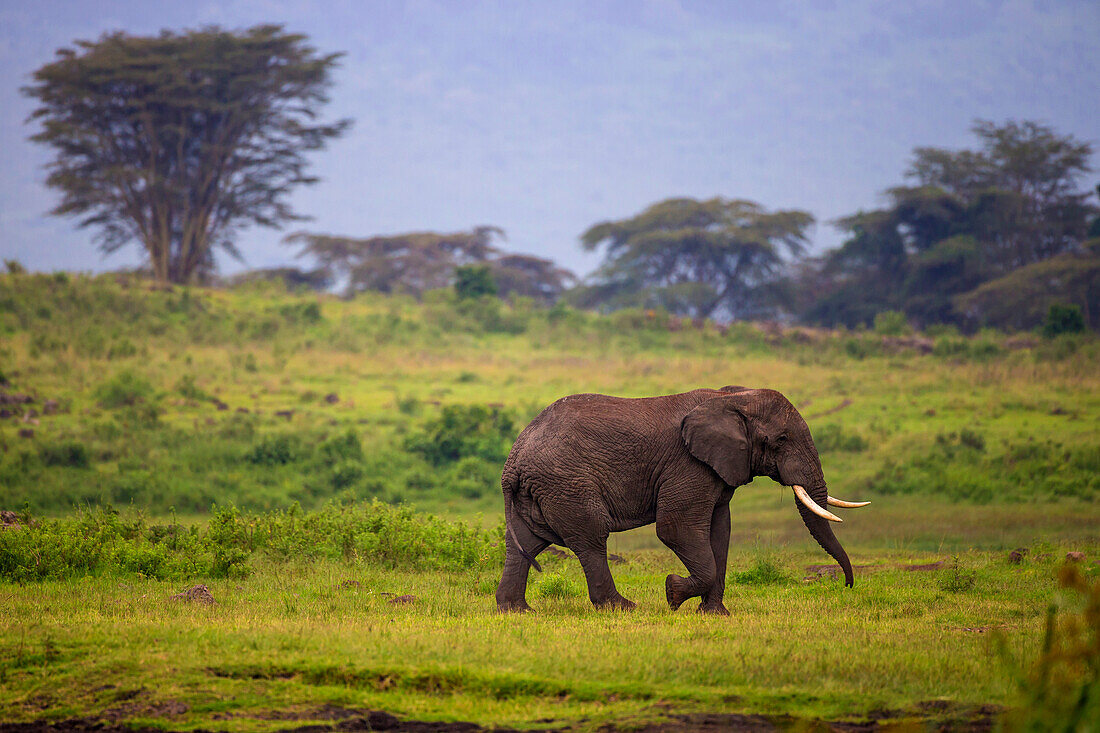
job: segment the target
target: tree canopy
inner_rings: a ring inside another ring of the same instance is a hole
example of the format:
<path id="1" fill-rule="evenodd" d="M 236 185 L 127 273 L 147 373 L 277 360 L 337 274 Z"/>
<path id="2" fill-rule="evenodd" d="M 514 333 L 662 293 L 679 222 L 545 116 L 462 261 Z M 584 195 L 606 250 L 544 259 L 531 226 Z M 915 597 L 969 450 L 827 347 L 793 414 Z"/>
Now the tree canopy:
<path id="1" fill-rule="evenodd" d="M 801 316 L 809 322 L 850 327 L 871 322 L 876 312 L 899 309 L 919 324 L 950 323 L 966 326 L 983 324 L 1000 311 L 990 307 L 989 293 L 1006 291 L 991 287 L 977 300 L 961 298 L 984 284 L 1057 257 L 1082 254 L 1097 209 L 1087 201 L 1091 193 L 1078 191 L 1079 179 L 1090 170 L 1091 145 L 1037 123 L 1010 121 L 1002 125 L 980 120 L 972 128 L 979 141 L 980 149 L 955 151 L 918 146 L 906 175 L 914 184 L 887 189 L 888 207 L 841 218 L 835 225 L 848 236 L 842 245 L 803 267 L 796 277 L 796 290 L 802 294 Z"/>
<path id="2" fill-rule="evenodd" d="M 319 110 L 326 102 L 331 72 L 341 54 L 319 54 L 300 34 L 285 33 L 280 26 L 264 25 L 235 33 L 215 27 L 146 37 L 117 32 L 58 50 L 56 60 L 38 69 L 23 92 L 40 103 L 29 118 L 42 126 L 31 139 L 55 150 L 46 184 L 62 192 L 62 200 L 52 213 L 80 216 L 80 225 L 97 229 L 102 248 L 108 253 L 135 241 L 141 244 L 158 281 L 184 282 L 211 272 L 217 247 L 239 257 L 232 236 L 240 227 L 252 224 L 273 227 L 297 218 L 287 198 L 293 187 L 317 181 L 307 173 L 306 152 L 319 149 L 346 129 L 350 121 L 317 122 Z"/>
<path id="3" fill-rule="evenodd" d="M 767 313 L 775 304 L 775 293 L 770 287 L 788 256 L 802 255 L 807 243 L 806 233 L 814 220 L 808 212 L 794 210 L 768 211 L 755 202 L 717 197 L 706 200 L 674 198 L 655 203 L 631 218 L 595 224 L 580 237 L 586 250 L 604 249 L 604 262 L 587 284 L 573 292 L 572 301 L 583 306 L 621 307 L 626 306 L 666 307 L 669 311 L 700 317 L 724 316 L 742 318 Z"/>
<path id="4" fill-rule="evenodd" d="M 362 291 L 403 292 L 419 297 L 427 291 L 444 288 L 454 284 L 458 267 L 486 265 L 499 293 L 505 295 L 513 293 L 549 303 L 555 301 L 575 277 L 569 271 L 559 268 L 551 261 L 527 255 L 502 252 L 493 242 L 504 237 L 503 229 L 491 226 L 479 226 L 469 231 L 448 233 L 422 232 L 359 238 L 299 232 L 284 238 L 285 243 L 301 245 L 299 256 L 312 257 L 334 280 L 346 282 L 345 293 L 350 296 Z"/>

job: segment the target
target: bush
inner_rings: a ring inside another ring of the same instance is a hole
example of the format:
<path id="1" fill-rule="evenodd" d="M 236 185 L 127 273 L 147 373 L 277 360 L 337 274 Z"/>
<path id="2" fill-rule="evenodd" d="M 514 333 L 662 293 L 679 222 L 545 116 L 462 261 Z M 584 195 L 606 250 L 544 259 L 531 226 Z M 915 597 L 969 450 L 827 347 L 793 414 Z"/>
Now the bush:
<path id="1" fill-rule="evenodd" d="M 864 438 L 856 433 L 845 431 L 839 424 L 826 424 L 818 429 L 814 437 L 814 445 L 820 453 L 837 452 L 861 452 L 867 448 L 867 444 Z"/>
<path id="2" fill-rule="evenodd" d="M 1075 305 L 1067 305 L 1055 303 L 1051 305 L 1047 314 L 1043 328 L 1043 335 L 1048 338 L 1053 338 L 1063 334 L 1082 333 L 1085 329 L 1084 318 L 1080 307 Z"/>
<path id="3" fill-rule="evenodd" d="M 196 385 L 195 376 L 187 374 L 180 378 L 175 387 L 176 391 L 182 396 L 188 399 L 195 400 L 207 400 L 211 398 Z"/>
<path id="4" fill-rule="evenodd" d="M 245 460 L 253 464 L 269 466 L 284 465 L 298 460 L 301 455 L 300 445 L 295 437 L 287 435 L 269 435 L 264 437 L 249 450 L 244 456 Z"/>
<path id="5" fill-rule="evenodd" d="M 899 311 L 892 310 L 881 312 L 875 315 L 873 329 L 878 335 L 899 336 L 909 332 L 910 330 L 905 314 Z"/>
<path id="6" fill-rule="evenodd" d="M 553 573 L 548 573 L 538 581 L 534 589 L 536 597 L 542 599 L 557 599 L 562 600 L 581 596 L 581 591 L 576 583 L 564 575 Z"/>
<path id="7" fill-rule="evenodd" d="M 125 370 L 118 373 L 111 379 L 103 383 L 96 388 L 94 395 L 99 403 L 104 407 L 111 408 L 134 406 L 147 401 L 153 396 L 153 389 L 150 383 L 142 377 L 129 370 Z"/>
<path id="8" fill-rule="evenodd" d="M 454 286 L 456 295 L 461 299 L 475 299 L 484 296 L 498 296 L 498 289 L 489 267 L 485 265 L 467 265 L 455 268 L 455 282 Z"/>
<path id="9" fill-rule="evenodd" d="M 438 466 L 455 462 L 464 457 L 472 456 L 495 462 L 501 462 L 506 458 L 515 437 L 514 421 L 512 415 L 497 407 L 489 407 L 478 405 L 448 405 L 443 408 L 438 418 L 428 422 L 421 431 L 408 436 L 405 441 L 406 450 L 420 454 L 432 464 Z"/>
<path id="10" fill-rule="evenodd" d="M 324 558 L 415 569 L 480 570 L 499 564 L 503 537 L 502 526 L 490 532 L 374 501 L 353 505 L 330 505 L 308 515 L 298 508 L 248 515 L 232 507 L 216 509 L 205 528 L 197 526 L 186 529 L 179 525 L 150 525 L 141 514 L 127 520 L 111 507 L 80 512 L 76 517 L 59 520 L 38 520 L 16 531 L 0 532 L 0 579 L 25 582 L 109 573 L 142 575 L 161 579 L 190 580 L 196 577 L 237 577 L 249 574 L 250 560 L 259 554 L 275 562 Z"/>
<path id="11" fill-rule="evenodd" d="M 43 464 L 48 467 L 55 466 L 78 468 L 89 468 L 91 461 L 90 452 L 84 444 L 75 440 L 61 443 L 41 445 L 39 449 L 40 457 Z"/>
<path id="12" fill-rule="evenodd" d="M 321 461 L 328 463 L 336 463 L 342 461 L 361 462 L 364 456 L 359 437 L 354 429 L 349 428 L 346 432 L 323 442 L 318 448 L 318 455 Z"/>
<path id="13" fill-rule="evenodd" d="M 776 561 L 770 558 L 763 557 L 757 558 L 752 568 L 746 571 L 733 574 L 732 579 L 735 583 L 747 585 L 773 585 L 786 584 L 792 582 L 790 575 L 784 571 Z"/>

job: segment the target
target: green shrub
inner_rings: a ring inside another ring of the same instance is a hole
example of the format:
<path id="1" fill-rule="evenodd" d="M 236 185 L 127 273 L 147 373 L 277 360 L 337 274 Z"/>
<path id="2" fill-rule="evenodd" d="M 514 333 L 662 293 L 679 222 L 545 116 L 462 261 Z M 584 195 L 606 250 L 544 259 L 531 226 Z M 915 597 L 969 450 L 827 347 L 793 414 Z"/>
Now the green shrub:
<path id="1" fill-rule="evenodd" d="M 536 597 L 542 599 L 557 599 L 562 600 L 581 596 L 582 592 L 576 583 L 564 575 L 556 573 L 548 573 L 540 578 L 534 589 Z"/>
<path id="2" fill-rule="evenodd" d="M 118 373 L 111 379 L 99 385 L 94 392 L 94 396 L 103 407 L 114 408 L 133 406 L 151 399 L 153 395 L 153 387 L 146 379 L 129 370 L 125 370 Z"/>
<path id="3" fill-rule="evenodd" d="M 732 580 L 736 583 L 746 585 L 777 585 L 790 583 L 793 579 L 776 561 L 768 557 L 761 557 L 756 559 L 754 565 L 748 570 L 732 574 Z"/>
<path id="4" fill-rule="evenodd" d="M 207 400 L 211 397 L 198 387 L 193 375 L 188 374 L 181 377 L 175 387 L 176 392 L 187 399 L 196 400 Z"/>
<path id="5" fill-rule="evenodd" d="M 503 535 L 502 527 L 490 532 L 375 501 L 352 505 L 329 505 L 314 513 L 303 513 L 299 507 L 257 514 L 245 514 L 233 507 L 215 509 L 206 526 L 151 525 L 140 515 L 127 519 L 110 507 L 83 511 L 73 518 L 58 520 L 39 519 L 17 531 L 0 532 L 0 579 L 23 582 L 101 574 L 139 574 L 161 579 L 190 580 L 196 577 L 239 577 L 248 574 L 251 559 L 258 555 L 277 562 L 323 558 L 419 569 L 480 570 L 499 564 Z"/>
<path id="6" fill-rule="evenodd" d="M 515 437 L 514 421 L 512 415 L 499 408 L 479 405 L 448 405 L 443 408 L 439 416 L 425 424 L 423 429 L 408 436 L 405 441 L 405 449 L 421 455 L 432 464 L 437 466 L 455 462 L 462 458 L 470 456 L 501 462 L 506 458 Z"/>
<path id="7" fill-rule="evenodd" d="M 277 434 L 264 436 L 244 456 L 245 460 L 253 464 L 269 466 L 284 465 L 299 460 L 301 456 L 301 447 L 299 442 L 294 436 Z"/>
<path id="8" fill-rule="evenodd" d="M 822 426 L 816 430 L 813 438 L 815 446 L 820 453 L 839 452 L 862 452 L 868 447 L 864 438 L 856 433 L 846 431 L 841 425 L 831 423 Z"/>
<path id="9" fill-rule="evenodd" d="M 1082 312 L 1080 306 L 1054 303 L 1049 308 L 1043 327 L 1043 335 L 1049 339 L 1064 334 L 1081 333 L 1086 329 Z"/>
<path id="10" fill-rule="evenodd" d="M 875 332 L 880 335 L 899 336 L 909 332 L 910 330 L 906 316 L 903 312 L 894 310 L 880 312 L 875 315 L 873 328 Z"/>
<path id="11" fill-rule="evenodd" d="M 342 461 L 361 462 L 364 456 L 359 437 L 354 429 L 350 428 L 344 433 L 324 441 L 317 449 L 318 455 L 320 460 L 327 463 L 334 463 Z"/>
<path id="12" fill-rule="evenodd" d="M 498 296 L 498 289 L 488 265 L 467 265 L 456 267 L 455 272 L 455 280 L 454 287 L 456 295 L 461 299 L 475 299 L 484 296 Z"/>
<path id="13" fill-rule="evenodd" d="M 39 451 L 42 463 L 49 467 L 56 466 L 78 468 L 88 468 L 91 463 L 90 451 L 83 443 L 73 440 L 60 443 L 45 443 L 40 446 Z"/>
<path id="14" fill-rule="evenodd" d="M 132 357 L 138 354 L 138 347 L 130 340 L 126 338 L 122 338 L 112 343 L 107 353 L 107 358 L 111 360 Z"/>

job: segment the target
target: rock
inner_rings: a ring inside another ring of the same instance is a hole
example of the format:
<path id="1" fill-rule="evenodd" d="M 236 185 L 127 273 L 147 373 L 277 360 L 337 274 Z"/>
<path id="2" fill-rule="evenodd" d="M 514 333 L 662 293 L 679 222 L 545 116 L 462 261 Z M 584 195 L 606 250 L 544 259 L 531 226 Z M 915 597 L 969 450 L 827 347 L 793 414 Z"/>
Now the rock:
<path id="1" fill-rule="evenodd" d="M 8 418 L 17 414 L 5 408 L 0 408 L 0 419 Z"/>
<path id="2" fill-rule="evenodd" d="M 1024 558 L 1029 552 L 1027 548 L 1017 548 L 1009 553 L 1008 560 L 1011 564 L 1020 564 Z"/>
<path id="3" fill-rule="evenodd" d="M 553 556 L 562 558 L 566 558 L 570 556 L 569 553 L 555 547 L 551 546 L 545 549 L 544 552 Z"/>
<path id="4" fill-rule="evenodd" d="M 34 438 L 35 432 L 33 428 L 23 428 L 18 431 L 19 437 L 29 439 Z"/>
<path id="5" fill-rule="evenodd" d="M 925 412 L 924 414 L 929 417 L 932 417 L 936 415 L 936 410 L 933 408 L 928 408 Z"/>
<path id="6" fill-rule="evenodd" d="M 274 413 L 276 416 L 281 417 L 287 420 L 291 419 L 296 412 L 293 410 L 281 410 Z"/>
<path id="7" fill-rule="evenodd" d="M 174 595 L 170 596 L 171 600 L 194 602 L 210 605 L 217 603 L 206 585 L 200 584 Z"/>
<path id="8" fill-rule="evenodd" d="M 329 404 L 335 404 L 339 402 L 339 397 L 337 393 L 330 393 L 324 396 L 324 401 Z"/>
<path id="9" fill-rule="evenodd" d="M 621 556 L 610 552 L 607 556 L 608 562 L 615 564 L 623 564 L 627 561 Z"/>
<path id="10" fill-rule="evenodd" d="M 236 408 L 236 412 L 240 414 L 249 414 L 250 410 L 244 406 Z"/>
<path id="11" fill-rule="evenodd" d="M 213 398 L 212 401 L 218 411 L 224 411 L 229 409 L 229 405 L 217 398 Z"/>
<path id="12" fill-rule="evenodd" d="M 354 589 L 358 589 L 362 586 L 358 581 L 354 580 L 346 580 L 338 584 L 337 588 L 350 590 Z"/>
<path id="13" fill-rule="evenodd" d="M 17 529 L 21 527 L 18 516 L 14 511 L 6 510 L 2 510 L 0 513 L 0 528 L 5 529 Z"/>
<path id="14" fill-rule="evenodd" d="M 56 400 L 50 399 L 43 402 L 43 415 L 52 415 L 60 412 L 60 403 Z"/>
<path id="15" fill-rule="evenodd" d="M 8 404 L 15 405 L 32 403 L 34 400 L 32 396 L 25 394 L 14 394 L 0 393 L 0 404 Z"/>
<path id="16" fill-rule="evenodd" d="M 397 596 L 389 600 L 389 604 L 396 605 L 411 604 L 417 602 L 417 598 L 415 595 L 407 594 L 405 595 Z"/>
<path id="17" fill-rule="evenodd" d="M 1071 551 L 1066 554 L 1065 559 L 1071 562 L 1076 562 L 1083 561 L 1086 557 L 1083 552 L 1075 551 Z"/>

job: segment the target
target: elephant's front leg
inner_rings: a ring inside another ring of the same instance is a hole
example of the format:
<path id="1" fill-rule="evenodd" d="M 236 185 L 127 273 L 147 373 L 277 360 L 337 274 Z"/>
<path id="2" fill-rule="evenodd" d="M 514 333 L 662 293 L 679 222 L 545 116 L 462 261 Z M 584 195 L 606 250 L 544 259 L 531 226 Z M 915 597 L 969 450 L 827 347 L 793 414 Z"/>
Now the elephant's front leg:
<path id="1" fill-rule="evenodd" d="M 730 615 L 723 602 L 726 577 L 727 561 L 731 529 L 729 504 L 727 500 L 716 507 L 712 516 L 710 531 L 710 543 L 715 562 L 715 581 L 709 590 L 703 594 L 699 611 L 724 615 Z"/>
<path id="2" fill-rule="evenodd" d="M 715 557 L 710 540 L 710 530 L 713 508 L 707 507 L 704 514 L 697 516 L 680 511 L 663 513 L 659 508 L 657 515 L 657 535 L 669 548 L 673 550 L 689 572 L 687 579 L 674 573 L 666 577 L 666 598 L 673 611 L 688 599 L 707 593 L 715 583 L 716 571 Z"/>

